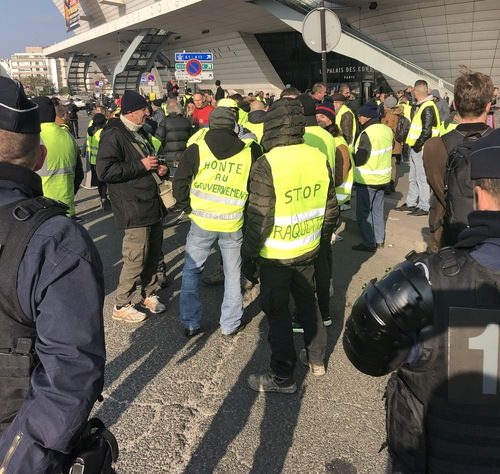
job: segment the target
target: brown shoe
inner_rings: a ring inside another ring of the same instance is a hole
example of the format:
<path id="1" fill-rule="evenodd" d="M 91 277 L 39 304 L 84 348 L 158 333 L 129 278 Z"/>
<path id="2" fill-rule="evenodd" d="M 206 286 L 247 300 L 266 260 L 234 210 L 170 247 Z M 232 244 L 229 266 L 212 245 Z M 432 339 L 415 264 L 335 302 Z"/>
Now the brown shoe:
<path id="1" fill-rule="evenodd" d="M 146 314 L 138 310 L 131 304 L 126 305 L 119 308 L 115 305 L 112 314 L 112 319 L 119 321 L 131 323 L 139 323 L 143 321 L 147 318 Z"/>

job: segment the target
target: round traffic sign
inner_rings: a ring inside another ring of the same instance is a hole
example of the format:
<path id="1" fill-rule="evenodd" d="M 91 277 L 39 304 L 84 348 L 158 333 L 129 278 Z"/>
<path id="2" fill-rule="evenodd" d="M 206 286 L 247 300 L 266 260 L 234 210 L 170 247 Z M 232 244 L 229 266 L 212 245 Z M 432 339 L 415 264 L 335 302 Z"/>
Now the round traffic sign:
<path id="1" fill-rule="evenodd" d="M 155 77 L 154 74 L 148 74 L 147 79 L 149 82 L 153 82 L 155 81 Z"/>
<path id="2" fill-rule="evenodd" d="M 321 8 L 316 8 L 309 12 L 303 21 L 302 34 L 305 44 L 312 50 L 318 53 L 323 52 L 321 46 Z M 328 52 L 333 50 L 340 40 L 342 31 L 341 23 L 337 15 L 332 11 L 326 8 L 325 9 L 325 28 L 326 44 L 325 51 Z"/>
<path id="3" fill-rule="evenodd" d="M 100 86 L 100 82 L 102 81 L 96 80 L 95 82 L 95 86 L 98 87 Z"/>
<path id="4" fill-rule="evenodd" d="M 191 59 L 186 62 L 186 64 L 185 69 L 187 74 L 191 76 L 198 76 L 201 74 L 202 70 L 202 64 L 199 60 L 195 59 Z"/>

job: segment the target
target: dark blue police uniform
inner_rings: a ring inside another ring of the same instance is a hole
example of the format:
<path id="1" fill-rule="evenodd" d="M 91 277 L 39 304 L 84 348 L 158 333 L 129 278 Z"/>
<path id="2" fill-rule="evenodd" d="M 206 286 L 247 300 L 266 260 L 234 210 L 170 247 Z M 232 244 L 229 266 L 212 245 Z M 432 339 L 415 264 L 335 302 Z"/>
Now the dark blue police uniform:
<path id="1" fill-rule="evenodd" d="M 61 461 L 71 448 L 71 443 L 83 426 L 103 386 L 105 359 L 103 316 L 104 286 L 102 264 L 96 248 L 85 229 L 72 220 L 61 215 L 51 218 L 41 225 L 30 240 L 18 271 L 17 290 L 20 306 L 26 317 L 36 325 L 35 351 L 39 361 L 32 373 L 29 393 L 13 421 L 0 436 L 0 471 L 5 474 L 18 473 L 28 474 L 61 473 Z M 0 162 L 0 206 L 42 194 L 41 180 L 35 173 L 25 168 Z"/>

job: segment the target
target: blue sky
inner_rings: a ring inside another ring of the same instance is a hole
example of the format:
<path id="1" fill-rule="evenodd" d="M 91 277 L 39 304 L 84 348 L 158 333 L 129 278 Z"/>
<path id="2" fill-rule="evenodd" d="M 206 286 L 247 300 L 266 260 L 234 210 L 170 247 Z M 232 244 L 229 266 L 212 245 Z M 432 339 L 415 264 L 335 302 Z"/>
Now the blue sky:
<path id="1" fill-rule="evenodd" d="M 28 2 L 19 0 L 1 0 L 3 8 L 0 17 L 0 58 L 8 58 L 12 53 L 23 52 L 26 46 L 47 46 L 67 38 L 65 23 L 64 19 L 55 6 L 52 0 L 29 0 Z M 9 6 L 5 9 L 7 2 Z"/>

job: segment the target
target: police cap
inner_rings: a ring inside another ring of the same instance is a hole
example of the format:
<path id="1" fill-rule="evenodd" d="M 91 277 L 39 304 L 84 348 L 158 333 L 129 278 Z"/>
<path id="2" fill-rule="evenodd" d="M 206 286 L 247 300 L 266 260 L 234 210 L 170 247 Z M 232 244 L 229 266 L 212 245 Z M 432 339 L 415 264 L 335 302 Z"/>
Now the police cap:
<path id="1" fill-rule="evenodd" d="M 40 122 L 38 110 L 38 106 L 28 99 L 20 82 L 4 77 L 0 77 L 0 129 L 16 133 L 35 134 L 40 133 Z"/>

